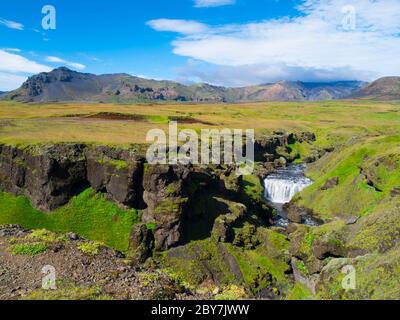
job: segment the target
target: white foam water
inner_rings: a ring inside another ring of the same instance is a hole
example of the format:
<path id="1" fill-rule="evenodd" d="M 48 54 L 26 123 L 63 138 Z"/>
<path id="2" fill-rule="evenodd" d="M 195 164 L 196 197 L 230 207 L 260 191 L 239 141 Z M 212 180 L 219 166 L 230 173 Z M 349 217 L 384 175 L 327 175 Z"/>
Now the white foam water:
<path id="1" fill-rule="evenodd" d="M 286 168 L 279 169 L 275 172 L 267 177 L 264 181 L 265 191 L 265 198 L 272 203 L 281 204 L 289 203 L 298 192 L 300 192 L 313 183 L 310 179 L 304 176 L 305 165 L 292 165 Z"/>

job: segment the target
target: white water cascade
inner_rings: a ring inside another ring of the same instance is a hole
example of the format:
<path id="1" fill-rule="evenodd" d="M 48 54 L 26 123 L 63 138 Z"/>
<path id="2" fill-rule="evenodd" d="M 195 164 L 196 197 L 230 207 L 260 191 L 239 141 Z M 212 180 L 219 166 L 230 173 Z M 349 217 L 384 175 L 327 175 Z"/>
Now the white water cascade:
<path id="1" fill-rule="evenodd" d="M 290 202 L 296 194 L 312 184 L 312 180 L 304 176 L 305 165 L 292 165 L 286 168 L 279 169 L 275 172 L 267 177 L 264 181 L 265 189 L 265 198 L 269 201 L 273 203 L 280 204 L 284 204 Z"/>

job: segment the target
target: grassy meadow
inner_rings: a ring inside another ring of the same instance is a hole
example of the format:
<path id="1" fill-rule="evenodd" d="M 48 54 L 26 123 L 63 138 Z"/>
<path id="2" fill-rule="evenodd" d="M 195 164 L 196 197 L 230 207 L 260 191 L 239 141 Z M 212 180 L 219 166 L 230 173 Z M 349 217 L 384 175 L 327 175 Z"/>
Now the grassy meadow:
<path id="1" fill-rule="evenodd" d="M 300 130 L 309 130 L 315 132 L 319 138 L 318 143 L 322 145 L 345 140 L 354 135 L 394 135 L 399 133 L 400 123 L 400 103 L 382 103 L 363 101 L 295 102 L 288 103 L 274 102 L 243 104 L 142 104 L 132 105 L 88 103 L 24 104 L 4 101 L 0 101 L 0 143 L 23 144 L 31 143 L 80 142 L 119 145 L 124 145 L 145 143 L 147 131 L 153 129 L 167 129 L 169 120 L 177 120 L 181 128 L 200 129 L 213 128 L 254 129 L 257 135 L 267 134 L 277 130 L 295 131 Z"/>

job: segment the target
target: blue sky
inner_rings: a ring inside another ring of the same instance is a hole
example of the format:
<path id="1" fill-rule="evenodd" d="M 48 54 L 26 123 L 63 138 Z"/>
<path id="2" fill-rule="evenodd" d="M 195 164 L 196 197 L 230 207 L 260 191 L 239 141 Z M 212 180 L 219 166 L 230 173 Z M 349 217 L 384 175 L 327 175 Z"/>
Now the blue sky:
<path id="1" fill-rule="evenodd" d="M 76 70 L 98 74 L 124 72 L 134 75 L 158 79 L 170 79 L 183 82 L 202 81 L 221 85 L 236 86 L 281 80 L 324 81 L 358 79 L 364 80 L 400 71 L 388 65 L 388 59 L 394 64 L 400 55 L 399 46 L 400 0 L 340 0 L 334 1 L 314 0 L 185 0 L 154 1 L 120 0 L 109 1 L 57 0 L 48 1 L 34 0 L 4 0 L 0 14 L 0 90 L 9 90 L 19 86 L 26 77 L 39 71 L 47 71 L 62 64 Z M 52 4 L 57 12 L 57 30 L 44 31 L 41 26 L 43 5 Z M 343 30 L 343 18 L 352 12 L 342 9 L 351 4 L 356 10 L 357 28 L 353 30 Z"/>

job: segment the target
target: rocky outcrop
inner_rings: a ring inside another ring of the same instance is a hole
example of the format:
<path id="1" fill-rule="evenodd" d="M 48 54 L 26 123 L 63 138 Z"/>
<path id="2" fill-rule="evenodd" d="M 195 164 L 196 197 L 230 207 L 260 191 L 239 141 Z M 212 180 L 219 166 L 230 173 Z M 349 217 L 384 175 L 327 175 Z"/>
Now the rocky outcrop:
<path id="1" fill-rule="evenodd" d="M 151 255 L 154 244 L 154 240 L 152 232 L 147 228 L 146 224 L 139 224 L 134 226 L 133 226 L 130 239 L 129 246 L 130 257 L 133 263 L 144 263 Z"/>
<path id="2" fill-rule="evenodd" d="M 88 186 L 86 175 L 86 163 L 83 151 L 86 146 L 74 144 L 75 145 L 55 145 L 41 148 L 37 147 L 20 149 L 12 146 L 0 146 L 0 189 L 12 193 L 19 195 L 25 195 L 30 198 L 34 206 L 39 209 L 45 211 L 49 211 L 57 208 L 67 203 L 71 197 L 77 194 Z"/>
<path id="3" fill-rule="evenodd" d="M 178 243 L 180 239 L 182 217 L 185 207 L 188 201 L 188 191 L 185 186 L 190 174 L 190 170 L 185 167 L 175 166 L 163 166 L 147 166 L 144 174 L 143 183 L 144 191 L 143 198 L 147 206 L 142 218 L 146 222 L 154 222 L 156 225 L 154 232 L 155 242 L 157 249 L 163 249 L 168 248 Z"/>
<path id="4" fill-rule="evenodd" d="M 23 148 L 18 148 L 10 146 L 0 146 L 0 188 L 4 191 L 29 197 L 36 208 L 43 211 L 51 211 L 67 203 L 71 198 L 90 186 L 97 191 L 105 193 L 108 198 L 124 206 L 131 208 L 140 206 L 142 197 L 142 189 L 143 159 L 136 154 L 107 147 L 98 148 L 77 144 L 60 144 L 48 146 L 38 146 Z"/>
<path id="5" fill-rule="evenodd" d="M 305 219 L 309 219 L 309 220 L 314 222 L 317 225 L 323 222 L 318 219 L 312 216 L 314 214 L 312 210 L 308 208 L 298 206 L 291 202 L 291 203 L 286 204 L 285 203 L 284 208 L 287 212 L 287 217 L 290 222 L 297 223 L 299 224 L 304 223 Z"/>
<path id="6" fill-rule="evenodd" d="M 255 161 L 268 162 L 273 161 L 281 156 L 278 151 L 280 149 L 285 148 L 290 144 L 294 143 L 296 138 L 294 134 L 290 134 L 283 132 L 275 132 L 273 135 L 262 137 L 256 141 L 254 146 L 255 152 Z"/>
<path id="7" fill-rule="evenodd" d="M 109 199 L 121 204 L 129 208 L 139 208 L 143 207 L 143 202 L 142 198 L 143 194 L 142 180 L 143 176 L 143 165 L 144 159 L 131 151 L 114 149 L 105 147 L 98 147 L 90 149 L 86 152 L 87 170 L 87 179 L 93 189 L 99 192 L 102 192 L 108 195 Z"/>

